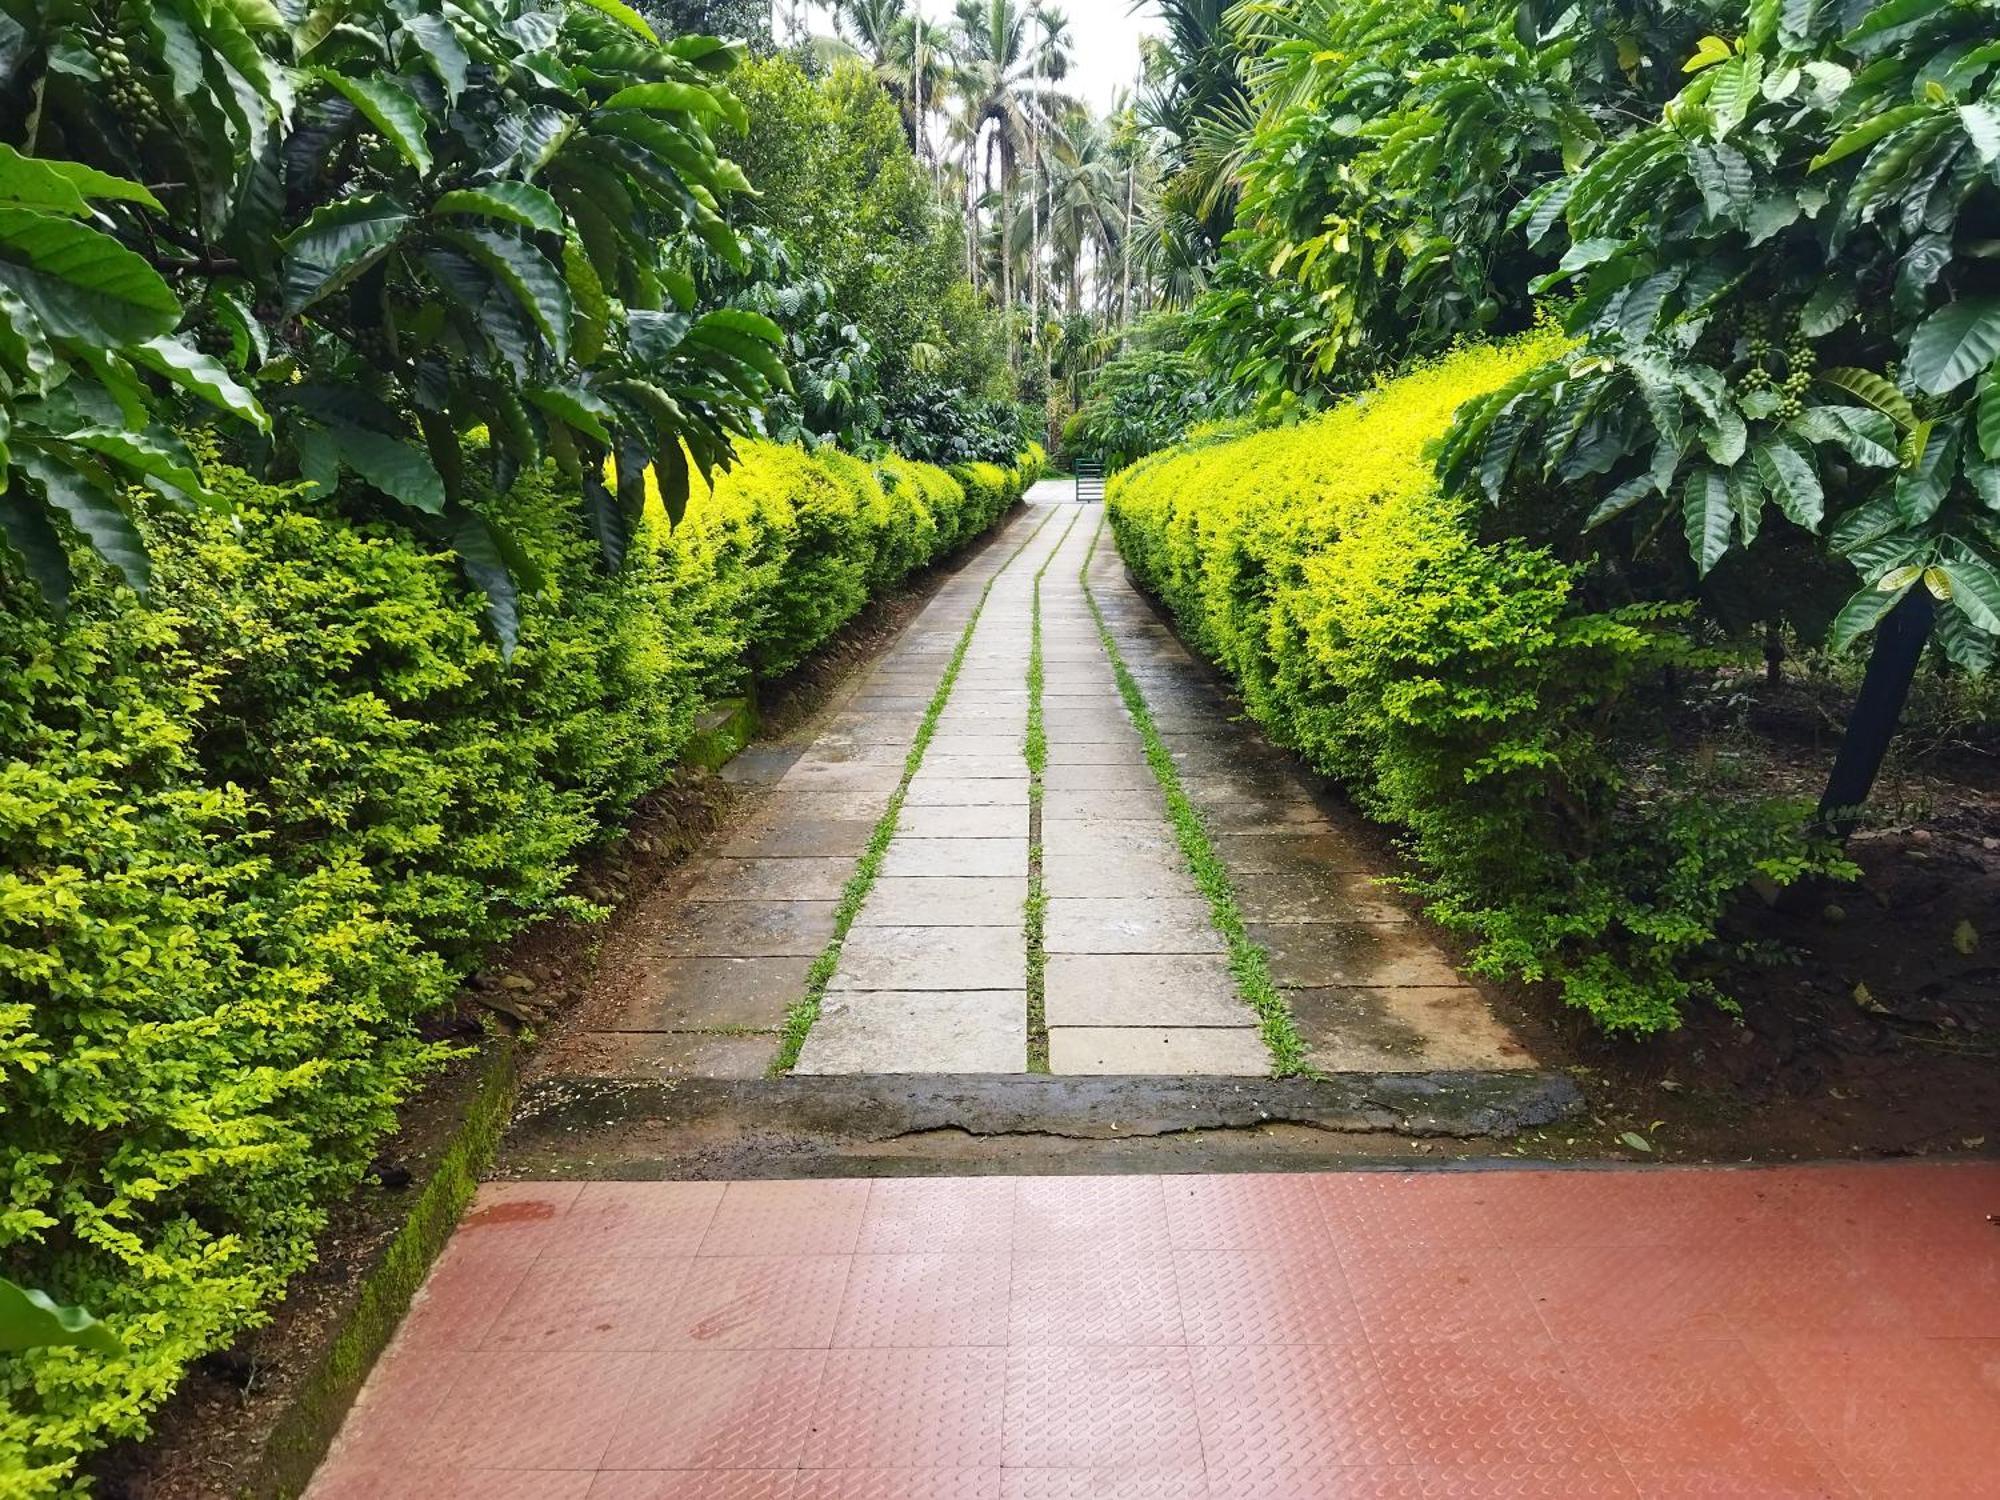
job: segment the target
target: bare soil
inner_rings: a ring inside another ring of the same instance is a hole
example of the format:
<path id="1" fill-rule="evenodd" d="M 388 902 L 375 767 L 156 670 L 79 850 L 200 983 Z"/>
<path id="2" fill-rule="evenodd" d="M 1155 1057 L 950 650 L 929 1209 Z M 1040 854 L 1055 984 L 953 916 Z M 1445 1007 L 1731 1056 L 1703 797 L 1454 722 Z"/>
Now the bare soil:
<path id="1" fill-rule="evenodd" d="M 1546 1130 L 1514 1143 L 1521 1154 L 1610 1154 L 1677 1159 L 1801 1159 L 2000 1151 L 2000 724 L 1960 718 L 1955 706 L 1920 692 L 1848 852 L 1862 872 L 1855 882 L 1788 891 L 1773 903 L 1746 898 L 1724 935 L 1738 944 L 1774 946 L 1775 962 L 1731 961 L 1716 970 L 1716 987 L 1740 1003 L 1740 1015 L 1709 1007 L 1691 1014 L 1680 1031 L 1641 1042 L 1608 1041 L 1579 1018 L 1543 1014 L 1561 1034 L 1572 1066 L 1597 1108 L 1587 1128 Z M 1815 800 L 1838 744 L 1848 693 L 1826 679 L 1793 675 L 1780 687 L 1745 679 L 1712 681 L 1675 726 L 1697 761 L 1727 766 L 1731 780 L 1776 795 Z"/>

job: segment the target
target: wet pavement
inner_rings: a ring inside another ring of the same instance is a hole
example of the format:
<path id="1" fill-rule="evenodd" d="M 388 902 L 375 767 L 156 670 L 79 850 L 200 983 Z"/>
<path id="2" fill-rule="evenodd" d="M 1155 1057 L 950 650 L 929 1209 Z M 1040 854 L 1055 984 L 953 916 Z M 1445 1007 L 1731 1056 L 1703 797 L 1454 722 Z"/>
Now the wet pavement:
<path id="1" fill-rule="evenodd" d="M 559 1045 L 553 1071 L 594 1078 L 754 1077 L 771 1068 L 788 1014 L 807 992 L 813 961 L 831 953 L 834 965 L 796 1063 L 797 1076 L 961 1075 L 1268 1076 L 1275 1060 L 1175 828 L 1090 609 L 1082 573 L 1222 863 L 1238 906 L 1314 1069 L 1358 1073 L 1533 1069 L 1535 1060 L 1377 878 L 1377 864 L 1328 818 L 1293 762 L 1257 735 L 1130 585 L 1096 507 L 1070 504 L 1066 485 L 1045 485 L 944 586 L 807 738 L 781 755 L 753 750 L 741 774 L 769 779 L 754 815 L 710 854 L 696 857 L 659 909 L 612 932 L 608 967 L 642 976 L 614 1001 L 591 1005 L 574 1065 Z M 867 896 L 836 948 L 838 902 L 900 787 L 902 807 Z M 1030 648 L 1039 614 L 1047 768 L 1037 789 L 1027 759 Z M 960 646 L 961 664 L 913 774 L 905 763 Z M 1034 877 L 1047 901 L 1037 935 L 1027 919 Z"/>
<path id="2" fill-rule="evenodd" d="M 1616 1496 L 1993 1496 L 2000 1469 L 2000 1228 L 2000 1165 L 1897 1166 L 637 1183 L 507 1183 L 484 1188 L 354 1410 L 309 1500 L 777 1498 L 781 1500 L 1079 1497 Z"/>

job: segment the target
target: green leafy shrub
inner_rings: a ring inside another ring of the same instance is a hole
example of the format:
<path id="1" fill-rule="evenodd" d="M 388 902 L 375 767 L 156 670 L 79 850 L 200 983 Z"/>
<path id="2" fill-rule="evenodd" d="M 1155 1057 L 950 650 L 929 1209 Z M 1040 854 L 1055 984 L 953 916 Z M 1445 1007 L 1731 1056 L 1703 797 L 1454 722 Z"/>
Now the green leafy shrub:
<path id="1" fill-rule="evenodd" d="M 938 470 L 898 462 L 900 506 L 858 461 L 755 442 L 669 533 L 656 505 L 621 570 L 607 574 L 573 495 L 546 470 L 477 503 L 544 560 L 541 587 L 523 593 L 518 650 L 506 661 L 448 547 L 211 463 L 204 480 L 231 501 L 229 516 L 135 503 L 153 559 L 153 593 L 144 603 L 80 549 L 67 627 L 31 604 L 0 612 L 0 1277 L 88 1306 L 124 1344 L 124 1358 L 62 1346 L 0 1356 L 0 1492 L 35 1496 L 71 1484 L 79 1458 L 111 1438 L 138 1434 L 188 1362 L 249 1327 L 309 1257 L 329 1200 L 354 1185 L 396 1109 L 438 1057 L 415 1030 L 490 946 L 555 910 L 591 911 L 565 894 L 578 856 L 670 776 L 700 707 L 759 672 L 787 671 L 885 587 L 985 526 L 1020 493 L 1005 470 L 963 486 Z M 907 519 L 919 504 L 932 525 L 915 546 Z"/>
<path id="2" fill-rule="evenodd" d="M 1707 37 L 1684 66 L 1692 76 L 1655 122 L 1524 201 L 1514 215 L 1534 235 L 1568 239 L 1558 270 L 1542 283 L 1574 292 L 1567 323 L 1585 342 L 1580 355 L 1541 366 L 1466 412 L 1440 456 L 1448 485 L 1478 485 L 1503 506 L 1540 488 L 1554 492 L 1564 530 L 1602 529 L 1602 546 L 1634 556 L 1662 525 L 1683 533 L 1691 574 L 1703 584 L 1729 560 L 1770 578 L 1778 549 L 1835 556 L 1851 597 L 1824 632 L 1833 650 L 1846 649 L 1916 591 L 1937 601 L 1937 644 L 1956 665 L 1979 674 L 2000 658 L 2000 291 L 1993 240 L 2000 191 L 2000 2 L 1893 0 L 1826 7 L 1758 2 L 1738 9 L 1731 38 Z M 1765 587 L 1737 605 L 1746 622 L 1783 620 L 1816 637 L 1825 617 L 1797 587 Z"/>
<path id="3" fill-rule="evenodd" d="M 1110 517 L 1133 571 L 1173 609 L 1188 639 L 1236 678 L 1252 715 L 1346 787 L 1370 814 L 1403 829 L 1432 916 L 1479 936 L 1474 965 L 1484 972 L 1550 980 L 1608 1030 L 1646 1033 L 1673 1025 L 1690 996 L 1713 993 L 1700 970 L 1726 906 L 1754 876 L 1784 882 L 1831 863 L 1803 837 L 1798 810 L 1757 800 L 1722 800 L 1640 770 L 1647 690 L 1662 667 L 1698 660 L 1674 610 L 1651 604 L 1592 612 L 1575 596 L 1581 570 L 1519 541 L 1480 539 L 1478 507 L 1440 492 L 1427 454 L 1460 406 L 1558 354 L 1561 340 L 1541 335 L 1452 355 L 1298 427 L 1165 452 L 1124 471 L 1109 488 Z"/>

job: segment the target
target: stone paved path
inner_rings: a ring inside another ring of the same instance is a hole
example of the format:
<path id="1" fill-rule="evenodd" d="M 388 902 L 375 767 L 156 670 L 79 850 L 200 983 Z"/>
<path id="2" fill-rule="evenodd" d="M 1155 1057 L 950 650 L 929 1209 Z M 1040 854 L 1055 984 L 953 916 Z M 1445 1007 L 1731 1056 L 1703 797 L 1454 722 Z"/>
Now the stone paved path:
<path id="1" fill-rule="evenodd" d="M 664 921 L 613 934 L 606 967 L 643 976 L 609 1011 L 586 1019 L 587 1050 L 569 1071 L 622 1076 L 762 1074 L 778 1053 L 781 1030 L 835 936 L 839 903 L 906 775 L 906 763 L 955 659 L 959 662 L 869 890 L 838 950 L 794 1069 L 801 1075 L 976 1074 L 1267 1075 L 1275 1066 L 1264 1023 L 1194 874 L 1093 615 L 1093 599 L 1218 857 L 1279 1009 L 1295 1015 L 1303 1062 L 1327 1072 L 1527 1069 L 1535 1061 L 1374 878 L 1376 863 L 1321 810 L 1290 760 L 1257 737 L 1127 581 L 1098 507 L 1071 504 L 1066 484 L 1042 485 L 993 542 L 947 583 L 778 779 L 750 824 L 686 872 Z M 1045 772 L 1036 788 L 1026 754 L 1034 699 L 1028 678 L 1039 616 Z M 1037 932 L 1027 910 L 1035 879 L 1045 903 Z"/>
<path id="2" fill-rule="evenodd" d="M 1967 1500 L 2000 1494 L 2000 1228 L 2000 1165 L 1797 1168 L 777 1182 L 513 1183 L 484 1188 L 351 1415 L 308 1500 L 1162 1500 L 1332 1500 L 1336 1497 L 1854 1496 Z"/>

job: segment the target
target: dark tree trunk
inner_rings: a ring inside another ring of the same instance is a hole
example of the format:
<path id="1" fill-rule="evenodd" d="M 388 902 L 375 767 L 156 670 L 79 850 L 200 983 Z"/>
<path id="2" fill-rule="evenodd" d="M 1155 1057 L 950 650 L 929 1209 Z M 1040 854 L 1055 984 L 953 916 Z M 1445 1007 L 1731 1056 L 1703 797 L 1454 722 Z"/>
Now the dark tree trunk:
<path id="1" fill-rule="evenodd" d="M 1921 586 L 1912 588 L 1880 625 L 1854 708 L 1819 808 L 1819 827 L 1844 840 L 1858 827 L 1860 809 L 1866 802 L 1901 717 L 1915 673 L 1934 624 L 1934 607 L 1928 591 Z"/>

